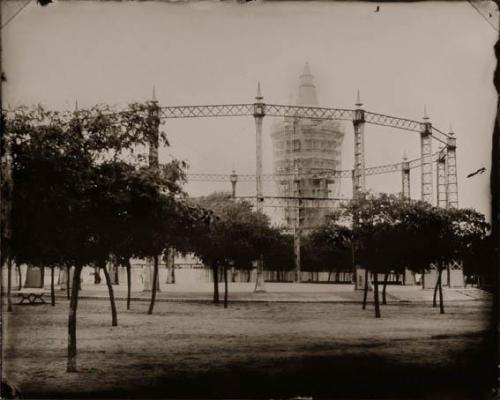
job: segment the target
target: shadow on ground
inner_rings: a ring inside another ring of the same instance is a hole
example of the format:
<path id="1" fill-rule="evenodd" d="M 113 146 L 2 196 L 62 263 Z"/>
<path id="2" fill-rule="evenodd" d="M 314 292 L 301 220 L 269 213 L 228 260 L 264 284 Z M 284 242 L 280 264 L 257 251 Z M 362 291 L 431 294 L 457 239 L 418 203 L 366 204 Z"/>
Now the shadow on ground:
<path id="1" fill-rule="evenodd" d="M 253 365 L 231 365 L 205 373 L 192 375 L 167 373 L 136 386 L 107 391 L 42 393 L 24 393 L 24 398 L 220 398 L 290 398 L 294 397 L 319 398 L 387 398 L 452 399 L 457 400 L 491 398 L 491 393 L 495 380 L 495 342 L 492 334 L 456 355 L 450 364 L 445 366 L 422 365 L 417 363 L 399 363 L 377 356 L 333 357 L 301 357 L 273 360 L 267 360 L 265 364 Z M 141 366 L 137 365 L 137 374 L 141 375 Z M 437 337 L 435 340 L 445 339 Z"/>

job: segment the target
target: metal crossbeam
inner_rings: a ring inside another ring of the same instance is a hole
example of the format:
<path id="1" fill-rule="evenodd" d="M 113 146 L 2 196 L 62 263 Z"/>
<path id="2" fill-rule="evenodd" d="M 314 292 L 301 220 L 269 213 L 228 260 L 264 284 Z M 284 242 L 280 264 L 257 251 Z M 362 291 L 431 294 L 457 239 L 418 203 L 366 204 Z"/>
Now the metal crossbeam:
<path id="1" fill-rule="evenodd" d="M 254 104 L 228 104 L 224 105 L 205 105 L 183 106 L 173 106 L 161 107 L 160 113 L 163 118 L 185 118 L 208 117 L 242 116 L 248 116 L 253 115 L 254 108 Z"/>
<path id="2" fill-rule="evenodd" d="M 407 119 L 396 117 L 365 111 L 364 114 L 366 122 L 377 125 L 386 126 L 410 131 L 421 132 L 421 122 L 414 120 Z"/>
<path id="3" fill-rule="evenodd" d="M 444 132 L 433 126 L 432 127 L 432 136 L 437 140 L 446 145 L 447 144 L 446 140 L 450 137 L 451 137 L 450 134 Z M 441 139 L 440 139 L 436 136 L 439 135 L 443 138 Z"/>
<path id="4" fill-rule="evenodd" d="M 349 169 L 345 171 L 336 171 L 328 173 L 303 174 L 298 176 L 301 179 L 328 179 L 351 178 L 352 173 Z M 223 182 L 230 181 L 230 174 L 212 174 L 195 173 L 191 174 L 187 174 L 188 181 L 202 181 Z M 289 180 L 294 174 L 263 174 L 263 181 L 285 180 Z M 251 174 L 237 174 L 237 182 L 255 182 L 256 176 Z"/>
<path id="5" fill-rule="evenodd" d="M 390 164 L 372 167 L 365 169 L 365 175 L 376 175 L 397 172 L 402 171 L 404 162 L 399 162 L 401 163 Z M 421 165 L 421 158 L 417 158 L 407 162 L 410 169 L 419 168 Z M 436 162 L 442 151 L 443 150 L 433 153 L 431 157 L 432 162 Z"/>
<path id="6" fill-rule="evenodd" d="M 419 158 L 409 161 L 409 168 L 412 169 L 419 168 L 421 165 L 421 160 L 422 159 Z"/>
<path id="7" fill-rule="evenodd" d="M 351 170 L 339 170 L 335 171 L 324 172 L 306 173 L 291 173 L 273 174 L 263 175 L 269 179 L 279 180 L 302 179 L 328 179 L 351 178 L 352 173 Z"/>
<path id="8" fill-rule="evenodd" d="M 350 199 L 342 198 L 320 198 L 308 197 L 286 196 L 264 196 L 262 207 L 281 208 L 296 209 L 297 207 L 301 209 L 315 209 L 326 208 L 330 209 L 339 207 L 340 204 L 348 202 Z M 254 205 L 256 205 L 257 199 L 253 196 L 238 196 L 235 198 L 247 200 Z"/>
<path id="9" fill-rule="evenodd" d="M 318 119 L 337 120 L 344 120 L 349 121 L 354 118 L 354 110 L 346 109 L 341 109 L 321 107 L 314 107 L 290 105 L 285 105 L 265 104 L 265 114 L 271 116 L 298 118 Z"/>
<path id="10" fill-rule="evenodd" d="M 402 163 L 398 163 L 396 164 L 390 164 L 367 168 L 365 170 L 365 175 L 377 175 L 396 172 L 402 170 Z"/>

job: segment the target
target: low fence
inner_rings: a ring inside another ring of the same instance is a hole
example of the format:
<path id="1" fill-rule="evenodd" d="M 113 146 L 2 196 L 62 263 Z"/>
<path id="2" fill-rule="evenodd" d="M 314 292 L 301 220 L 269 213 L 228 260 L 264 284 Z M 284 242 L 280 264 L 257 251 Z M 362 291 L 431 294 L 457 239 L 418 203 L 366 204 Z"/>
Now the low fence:
<path id="1" fill-rule="evenodd" d="M 327 272 L 305 271 L 301 271 L 301 282 L 314 283 L 339 283 L 352 284 L 352 272 Z M 264 270 L 264 280 L 267 282 L 294 282 L 295 276 L 295 271 Z M 228 277 L 231 282 L 240 283 L 251 282 L 255 282 L 257 274 L 256 270 L 246 270 L 230 269 L 228 272 Z M 209 282 L 213 282 L 213 275 L 211 270 L 207 269 L 208 275 L 207 277 Z M 222 282 L 223 278 L 222 273 L 219 273 L 219 281 Z"/>

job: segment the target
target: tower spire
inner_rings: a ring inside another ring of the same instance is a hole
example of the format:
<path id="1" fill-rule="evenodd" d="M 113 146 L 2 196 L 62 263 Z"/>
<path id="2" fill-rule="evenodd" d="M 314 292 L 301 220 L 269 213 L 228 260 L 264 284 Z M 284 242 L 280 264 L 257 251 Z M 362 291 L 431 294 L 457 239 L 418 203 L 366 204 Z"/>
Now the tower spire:
<path id="1" fill-rule="evenodd" d="M 74 110 L 75 112 L 79 110 L 78 100 L 76 98 L 75 101 L 75 106 Z"/>
<path id="2" fill-rule="evenodd" d="M 303 71 L 302 75 L 312 75 L 310 69 L 310 67 L 308 61 L 306 61 Z"/>
<path id="3" fill-rule="evenodd" d="M 314 77 L 310 70 L 309 63 L 306 61 L 303 71 L 299 79 L 299 89 L 297 103 L 299 105 L 312 105 L 314 106 L 318 104 L 316 93 L 316 88 L 314 82 Z"/>

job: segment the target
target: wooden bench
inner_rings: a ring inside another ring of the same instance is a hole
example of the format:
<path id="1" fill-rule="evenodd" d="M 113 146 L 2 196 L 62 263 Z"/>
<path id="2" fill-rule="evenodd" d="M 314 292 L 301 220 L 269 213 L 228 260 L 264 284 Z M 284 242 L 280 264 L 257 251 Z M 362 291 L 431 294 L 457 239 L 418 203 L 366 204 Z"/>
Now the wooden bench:
<path id="1" fill-rule="evenodd" d="M 41 288 L 23 288 L 23 289 L 13 292 L 14 295 L 18 295 L 22 298 L 18 304 L 28 304 L 32 305 L 37 304 L 47 304 L 43 298 L 45 293 L 45 289 Z"/>

